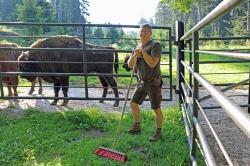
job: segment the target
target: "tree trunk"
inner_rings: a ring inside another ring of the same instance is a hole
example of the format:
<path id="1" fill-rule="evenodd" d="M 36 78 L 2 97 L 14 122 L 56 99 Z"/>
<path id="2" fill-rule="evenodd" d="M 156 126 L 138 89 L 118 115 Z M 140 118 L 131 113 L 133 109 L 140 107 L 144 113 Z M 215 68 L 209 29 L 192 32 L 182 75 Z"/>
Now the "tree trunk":
<path id="1" fill-rule="evenodd" d="M 192 20 L 193 26 L 198 23 L 199 19 L 198 21 L 198 10 L 196 5 L 193 5 L 192 10 Z"/>
<path id="2" fill-rule="evenodd" d="M 62 4 L 63 6 L 62 1 L 59 1 L 59 5 L 57 15 L 58 13 L 58 22 L 63 22 L 63 8 Z"/>
<path id="3" fill-rule="evenodd" d="M 247 7 L 247 30 L 249 33 L 250 29 L 250 0 L 248 0 Z"/>
<path id="4" fill-rule="evenodd" d="M 197 9 L 198 13 L 198 20 L 199 22 L 202 18 L 202 8 L 201 10 L 202 6 L 202 5 L 200 1 L 197 2 L 198 11 Z"/>
<path id="5" fill-rule="evenodd" d="M 250 32 L 250 0 L 248 0 L 247 5 L 247 31 L 249 35 Z M 250 45 L 250 41 L 249 38 L 246 42 L 246 45 Z"/>

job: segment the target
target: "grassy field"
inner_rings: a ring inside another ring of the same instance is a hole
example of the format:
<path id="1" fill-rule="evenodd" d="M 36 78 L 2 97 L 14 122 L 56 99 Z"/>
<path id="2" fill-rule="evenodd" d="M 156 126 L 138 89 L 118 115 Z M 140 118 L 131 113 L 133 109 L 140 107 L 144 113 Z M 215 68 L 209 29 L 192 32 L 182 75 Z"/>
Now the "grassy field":
<path id="1" fill-rule="evenodd" d="M 119 162 L 96 156 L 93 152 L 100 146 L 104 146 L 110 148 L 113 142 L 114 137 L 119 118 L 119 114 L 114 114 L 104 113 L 95 108 L 82 110 L 65 112 L 59 112 L 49 113 L 43 112 L 33 109 L 26 110 L 21 116 L 15 117 L 11 117 L 1 111 L 0 116 L 0 161 L 1 165 L 46 165 L 50 166 L 55 165 L 120 165 Z M 130 127 L 132 120 L 132 115 L 129 113 L 125 116 L 122 124 L 122 128 L 118 143 L 115 149 L 127 154 L 129 161 L 124 165 L 152 165 L 156 166 L 177 165 L 190 165 L 189 154 L 186 139 L 185 130 L 182 121 L 182 116 L 177 107 L 172 107 L 164 110 L 164 120 L 163 134 L 164 140 L 154 143 L 149 143 L 148 138 L 154 130 L 154 112 L 144 110 L 142 113 L 142 126 L 143 130 L 141 135 L 130 135 L 124 131 Z M 199 165 L 204 165 L 203 161 L 200 161 Z"/>
<path id="2" fill-rule="evenodd" d="M 245 62 L 247 63 L 231 63 L 225 64 L 227 63 L 205 64 L 200 64 L 200 72 L 206 79 L 212 83 L 216 84 L 227 83 L 234 83 L 242 81 L 249 78 L 249 74 L 248 73 L 236 74 L 218 74 L 221 73 L 231 73 L 248 72 L 250 71 L 250 67 L 249 62 Z M 216 61 L 237 60 L 241 60 L 239 59 L 227 57 L 204 54 L 200 54 L 200 61 Z M 173 49 L 173 62 L 172 60 L 173 68 L 173 82 L 175 85 L 176 79 L 176 66 L 175 49 Z M 188 65 L 188 54 L 186 54 L 185 57 L 186 62 Z M 185 72 L 186 76 L 188 76 L 188 72 Z M 207 74 L 209 73 L 219 73 L 217 74 Z M 206 49 L 210 49 L 208 48 L 203 48 Z M 231 48 L 229 49 L 233 49 L 233 47 Z"/>

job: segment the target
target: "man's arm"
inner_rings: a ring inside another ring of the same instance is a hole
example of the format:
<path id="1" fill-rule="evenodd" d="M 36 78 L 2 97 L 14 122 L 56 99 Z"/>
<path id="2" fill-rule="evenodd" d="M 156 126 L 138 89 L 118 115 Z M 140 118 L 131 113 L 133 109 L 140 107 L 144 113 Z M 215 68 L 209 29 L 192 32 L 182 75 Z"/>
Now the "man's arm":
<path id="1" fill-rule="evenodd" d="M 140 57 L 144 58 L 145 62 L 147 63 L 150 68 L 154 68 L 158 63 L 160 58 L 155 56 L 151 56 L 144 50 L 140 48 L 141 49 L 137 49 L 134 51 L 140 55 Z"/>
<path id="2" fill-rule="evenodd" d="M 128 67 L 132 69 L 136 62 L 136 59 L 142 55 L 138 55 L 141 54 L 136 51 L 134 51 L 134 52 L 130 57 L 130 59 L 129 57 L 127 64 L 128 62 Z"/>
<path id="3" fill-rule="evenodd" d="M 142 56 L 147 64 L 148 64 L 150 68 L 154 68 L 158 63 L 159 61 L 159 57 L 151 56 L 145 51 L 144 50 L 140 53 L 142 53 Z"/>

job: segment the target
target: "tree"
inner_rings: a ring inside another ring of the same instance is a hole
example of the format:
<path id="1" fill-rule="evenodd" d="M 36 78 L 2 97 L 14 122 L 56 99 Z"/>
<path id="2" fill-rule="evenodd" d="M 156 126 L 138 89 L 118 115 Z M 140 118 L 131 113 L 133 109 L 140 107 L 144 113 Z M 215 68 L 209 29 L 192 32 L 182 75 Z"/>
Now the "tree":
<path id="1" fill-rule="evenodd" d="M 148 23 L 150 22 L 146 19 L 142 17 L 141 17 L 139 21 L 138 20 L 138 24 Z"/>
<path id="2" fill-rule="evenodd" d="M 94 31 L 93 34 L 94 38 L 100 38 L 104 38 L 104 33 L 101 27 L 97 27 Z M 95 39 L 94 42 L 94 43 L 98 45 L 102 45 L 102 40 L 98 39 Z"/>
<path id="3" fill-rule="evenodd" d="M 51 0 L 51 3 L 56 13 L 56 18 L 57 22 L 64 23 L 87 23 L 86 16 L 89 16 L 88 9 L 89 4 L 87 0 Z M 74 35 L 79 35 L 81 32 L 81 28 L 79 27 L 64 27 L 63 30 L 64 33 L 71 32 L 72 32 L 73 29 Z"/>
<path id="4" fill-rule="evenodd" d="M 0 21 L 15 21 L 16 19 L 15 13 L 16 5 L 21 3 L 22 0 L 0 0 Z"/>
<path id="5" fill-rule="evenodd" d="M 41 10 L 39 22 L 46 23 L 51 23 L 55 22 L 55 11 L 54 11 L 50 2 L 46 2 L 46 0 L 40 0 L 39 2 L 38 0 L 37 6 L 42 8 L 41 9 Z M 50 27 L 43 27 L 43 31 L 44 33 L 49 32 L 50 32 Z"/>
<path id="6" fill-rule="evenodd" d="M 17 6 L 16 11 L 17 19 L 18 21 L 29 22 L 34 22 L 47 23 L 54 22 L 55 20 L 55 14 L 52 7 L 50 2 L 47 2 L 43 0 L 35 1 L 37 0 L 22 0 L 22 3 L 18 5 Z M 31 26 L 33 27 L 29 27 L 28 33 L 31 35 L 48 32 L 50 31 L 50 28 L 48 27 L 43 27 L 43 28 L 36 26 Z"/>
<path id="7" fill-rule="evenodd" d="M 157 25 L 166 26 L 172 26 L 173 23 L 175 19 L 173 8 L 172 10 L 169 5 L 164 3 L 158 3 L 158 5 L 156 9 L 155 17 L 155 21 Z"/>
<path id="8" fill-rule="evenodd" d="M 232 20 L 231 19 L 232 25 L 232 27 L 230 29 L 235 36 L 249 36 L 250 34 L 249 30 L 247 29 L 248 25 L 248 18 L 247 14 L 248 10 L 247 11 L 248 5 L 249 4 L 245 3 L 244 4 L 235 9 L 231 12 L 231 16 Z"/>
<path id="9" fill-rule="evenodd" d="M 172 7 L 184 13 L 187 13 L 191 11 L 191 9 L 192 5 L 198 0 L 160 0 L 161 3 L 165 3 L 165 4 L 167 3 L 171 5 L 171 7 Z"/>
<path id="10" fill-rule="evenodd" d="M 86 17 L 87 16 L 89 15 L 88 10 L 89 3 L 88 0 L 51 0 L 51 3 L 56 13 L 56 16 L 57 22 L 61 22 L 76 23 L 85 23 L 87 22 Z M 68 5 L 69 4 L 71 5 Z"/>
<path id="11" fill-rule="evenodd" d="M 107 37 L 111 38 L 111 39 L 108 43 L 108 45 L 110 45 L 114 44 L 118 42 L 119 35 L 118 31 L 119 33 L 119 28 L 113 27 L 111 27 L 107 29 L 106 36 Z"/>
<path id="12" fill-rule="evenodd" d="M 22 0 L 22 4 L 18 5 L 17 6 L 16 10 L 17 18 L 18 21 L 31 22 L 39 22 L 39 21 L 41 14 L 42 8 L 37 6 L 37 1 L 35 0 Z M 40 28 L 36 26 L 30 26 L 32 27 L 28 27 L 28 34 L 31 35 L 39 34 Z"/>

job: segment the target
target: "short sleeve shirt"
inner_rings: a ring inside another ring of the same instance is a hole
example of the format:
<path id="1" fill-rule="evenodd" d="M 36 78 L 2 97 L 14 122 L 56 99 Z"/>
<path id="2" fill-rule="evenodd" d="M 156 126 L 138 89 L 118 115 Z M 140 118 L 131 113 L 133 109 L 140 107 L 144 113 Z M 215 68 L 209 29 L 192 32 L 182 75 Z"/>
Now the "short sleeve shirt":
<path id="1" fill-rule="evenodd" d="M 149 67 L 149 66 L 143 58 L 138 58 L 136 67 L 138 76 L 139 76 L 140 80 L 146 81 L 155 79 L 156 78 L 160 78 L 161 76 L 160 64 L 162 49 L 161 45 L 159 42 L 155 42 L 152 40 L 149 41 L 149 42 L 142 46 L 140 47 L 142 48 L 151 56 L 158 57 L 159 59 L 159 61 L 157 65 L 153 68 Z"/>

